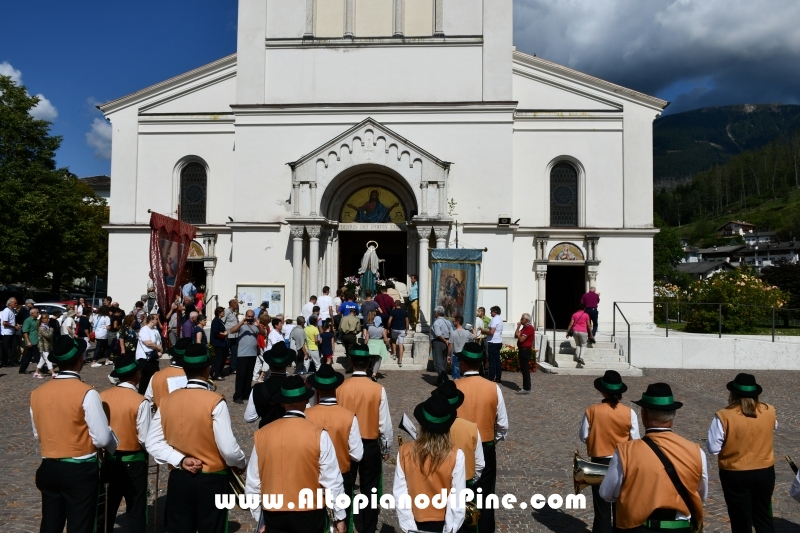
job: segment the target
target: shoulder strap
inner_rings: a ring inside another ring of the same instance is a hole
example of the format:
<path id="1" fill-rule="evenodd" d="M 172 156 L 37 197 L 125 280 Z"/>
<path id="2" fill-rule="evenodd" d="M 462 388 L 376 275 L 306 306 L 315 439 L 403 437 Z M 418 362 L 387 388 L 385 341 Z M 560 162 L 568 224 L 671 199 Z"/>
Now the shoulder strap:
<path id="1" fill-rule="evenodd" d="M 680 479 L 672 463 L 657 444 L 649 437 L 646 436 L 641 439 L 646 443 L 659 459 L 664 467 L 666 472 L 678 493 L 690 512 L 690 520 L 693 531 L 698 531 L 697 514 L 693 506 L 687 489 Z"/>

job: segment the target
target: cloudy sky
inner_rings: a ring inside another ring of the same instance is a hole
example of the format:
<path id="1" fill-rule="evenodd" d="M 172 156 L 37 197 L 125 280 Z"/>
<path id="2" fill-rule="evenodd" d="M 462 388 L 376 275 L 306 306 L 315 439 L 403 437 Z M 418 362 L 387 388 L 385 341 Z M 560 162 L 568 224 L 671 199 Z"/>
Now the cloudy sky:
<path id="1" fill-rule="evenodd" d="M 800 2 L 794 0 L 555 0 L 514 0 L 514 40 L 518 49 L 673 102 L 667 111 L 673 113 L 706 106 L 773 102 L 800 103 L 800 32 L 796 28 L 800 15 Z M 57 162 L 82 176 L 108 173 L 112 130 L 94 106 L 192 69 L 236 51 L 236 1 L 202 0 L 141 0 L 135 4 L 84 0 L 78 4 L 52 0 L 36 2 L 13 2 L 3 7 L 5 23 L 0 34 L 0 73 L 21 82 L 42 100 L 32 114 L 53 121 L 53 132 L 65 137 Z"/>

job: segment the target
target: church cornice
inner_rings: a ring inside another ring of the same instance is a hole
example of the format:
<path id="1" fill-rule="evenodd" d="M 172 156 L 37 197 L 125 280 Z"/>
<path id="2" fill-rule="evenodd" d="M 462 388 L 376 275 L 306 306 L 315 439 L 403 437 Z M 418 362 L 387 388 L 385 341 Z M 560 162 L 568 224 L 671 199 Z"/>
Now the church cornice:
<path id="1" fill-rule="evenodd" d="M 397 37 L 351 38 L 326 39 L 316 38 L 274 39 L 266 39 L 265 43 L 267 48 L 278 49 L 293 48 L 305 49 L 324 48 L 362 48 L 366 46 L 375 48 L 388 47 L 465 46 L 482 46 L 484 41 L 482 36 L 432 36 L 430 37 Z"/>

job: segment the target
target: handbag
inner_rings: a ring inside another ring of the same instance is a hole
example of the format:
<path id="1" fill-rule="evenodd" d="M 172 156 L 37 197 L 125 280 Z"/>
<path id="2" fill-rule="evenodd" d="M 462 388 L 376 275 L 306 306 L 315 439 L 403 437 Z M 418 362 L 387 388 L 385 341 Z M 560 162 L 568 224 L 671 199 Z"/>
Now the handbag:
<path id="1" fill-rule="evenodd" d="M 684 503 L 687 507 L 690 513 L 691 533 L 701 533 L 704 529 L 704 523 L 697 523 L 697 514 L 693 506 L 687 489 L 680 479 L 671 461 L 651 438 L 646 436 L 641 439 L 647 444 L 660 460 L 665 469 L 667 474 Z"/>

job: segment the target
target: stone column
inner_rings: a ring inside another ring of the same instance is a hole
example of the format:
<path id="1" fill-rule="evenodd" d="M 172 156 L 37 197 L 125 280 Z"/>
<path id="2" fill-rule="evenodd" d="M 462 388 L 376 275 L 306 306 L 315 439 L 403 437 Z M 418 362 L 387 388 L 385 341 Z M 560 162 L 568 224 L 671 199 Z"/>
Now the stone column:
<path id="1" fill-rule="evenodd" d="M 405 0 L 394 0 L 393 32 L 394 37 L 402 37 L 404 34 L 404 8 Z"/>
<path id="2" fill-rule="evenodd" d="M 332 289 L 332 294 L 335 294 L 336 289 L 340 288 L 339 273 L 339 252 L 338 229 L 331 229 L 331 257 L 329 261 L 330 265 L 330 275 L 329 284 Z"/>
<path id="3" fill-rule="evenodd" d="M 429 270 L 429 253 L 428 249 L 431 230 L 431 226 L 416 226 L 419 239 L 419 268 L 418 270 L 420 323 L 416 331 L 427 331 L 431 302 L 431 294 Z"/>
<path id="4" fill-rule="evenodd" d="M 317 183 L 312 181 L 309 185 L 310 191 L 310 197 L 311 203 L 310 212 L 310 216 L 315 217 L 317 216 L 316 194 L 317 190 Z"/>
<path id="5" fill-rule="evenodd" d="M 436 239 L 436 248 L 447 248 L 447 235 L 449 230 L 449 226 L 434 226 L 433 229 Z"/>
<path id="6" fill-rule="evenodd" d="M 294 182 L 292 189 L 292 200 L 293 216 L 300 216 L 300 182 Z"/>
<path id="7" fill-rule="evenodd" d="M 427 211 L 428 189 L 428 182 L 420 182 L 421 191 L 421 195 L 420 216 L 427 216 Z"/>
<path id="8" fill-rule="evenodd" d="M 298 316 L 302 308 L 302 272 L 303 274 L 302 261 L 304 226 L 291 226 L 291 233 L 293 241 L 292 246 L 293 287 L 292 288 L 292 315 Z"/>
<path id="9" fill-rule="evenodd" d="M 545 307 L 546 297 L 546 266 L 537 266 L 536 278 L 537 280 L 537 315 L 536 319 L 537 323 L 537 329 L 543 327 L 546 322 L 547 312 Z M 539 269 L 543 267 L 543 271 Z"/>
<path id="10" fill-rule="evenodd" d="M 442 37 L 444 36 L 443 23 L 443 6 L 444 0 L 434 0 L 435 6 L 435 33 L 434 31 L 435 36 Z"/>
<path id="11" fill-rule="evenodd" d="M 319 239 L 321 231 L 321 226 L 307 226 L 306 229 L 309 236 L 309 291 L 310 295 L 316 295 L 319 291 Z"/>
<path id="12" fill-rule="evenodd" d="M 447 200 L 445 192 L 445 182 L 437 182 L 438 204 L 438 215 L 441 217 L 445 217 L 447 214 Z"/>
<path id="13" fill-rule="evenodd" d="M 345 0 L 345 28 L 344 37 L 354 38 L 355 14 L 355 0 Z"/>
<path id="14" fill-rule="evenodd" d="M 315 31 L 316 0 L 306 0 L 306 6 L 305 27 L 304 38 L 313 38 Z"/>

